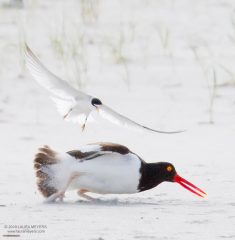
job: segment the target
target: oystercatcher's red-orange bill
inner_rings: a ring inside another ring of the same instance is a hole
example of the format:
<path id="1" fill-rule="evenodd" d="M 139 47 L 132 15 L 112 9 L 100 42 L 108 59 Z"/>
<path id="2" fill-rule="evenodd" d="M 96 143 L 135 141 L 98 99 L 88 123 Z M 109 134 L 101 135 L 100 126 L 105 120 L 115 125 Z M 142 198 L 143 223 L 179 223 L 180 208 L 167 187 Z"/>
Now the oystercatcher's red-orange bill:
<path id="1" fill-rule="evenodd" d="M 185 179 L 181 177 L 177 174 L 176 174 L 174 178 L 174 181 L 178 183 L 185 188 L 195 194 L 199 196 L 204 198 L 205 196 L 206 195 L 207 195 L 204 191 L 194 185 Z"/>

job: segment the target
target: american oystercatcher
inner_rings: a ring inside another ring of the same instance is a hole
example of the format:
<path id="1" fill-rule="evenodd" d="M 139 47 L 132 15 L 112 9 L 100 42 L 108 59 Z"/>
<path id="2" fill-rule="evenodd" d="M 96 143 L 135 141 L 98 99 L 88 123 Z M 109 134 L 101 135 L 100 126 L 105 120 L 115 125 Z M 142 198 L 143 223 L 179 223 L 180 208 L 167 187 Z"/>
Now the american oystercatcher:
<path id="1" fill-rule="evenodd" d="M 58 199 L 63 199 L 64 195 L 67 190 L 77 190 L 80 196 L 89 200 L 95 200 L 86 194 L 88 192 L 102 194 L 130 194 L 148 190 L 153 188 L 163 182 L 177 182 L 182 186 L 200 197 L 204 197 L 206 193 L 188 181 L 178 175 L 173 165 L 167 162 L 147 163 L 126 147 L 122 145 L 111 143 L 97 143 L 86 145 L 78 150 L 73 150 L 66 153 L 59 153 L 46 146 L 42 147 L 36 155 L 34 162 L 34 166 L 36 171 L 37 180 L 37 184 L 40 191 L 47 200 L 45 201 L 54 201 Z"/>
<path id="2" fill-rule="evenodd" d="M 138 123 L 116 112 L 107 106 L 102 103 L 101 100 L 85 93 L 77 90 L 71 86 L 65 81 L 59 78 L 48 70 L 39 60 L 34 54 L 26 44 L 25 49 L 25 53 L 26 65 L 29 70 L 38 83 L 50 92 L 52 100 L 56 103 L 57 109 L 64 119 L 70 121 L 81 124 L 82 130 L 84 130 L 88 119 L 91 112 L 97 110 L 102 117 L 118 125 L 138 130 L 146 130 L 159 133 L 163 133 L 167 134 L 178 133 L 183 132 L 183 130 L 177 131 L 161 131 L 149 128 Z"/>

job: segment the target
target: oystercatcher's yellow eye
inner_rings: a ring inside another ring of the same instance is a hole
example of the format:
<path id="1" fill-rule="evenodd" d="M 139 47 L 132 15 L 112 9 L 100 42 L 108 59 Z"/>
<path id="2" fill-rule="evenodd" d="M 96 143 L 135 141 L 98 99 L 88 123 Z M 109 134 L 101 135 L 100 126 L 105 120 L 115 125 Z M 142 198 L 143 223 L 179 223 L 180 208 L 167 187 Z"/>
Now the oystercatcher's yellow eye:
<path id="1" fill-rule="evenodd" d="M 170 166 L 166 166 L 168 167 L 166 168 L 168 172 L 171 172 L 173 170 L 172 166 L 168 165 Z"/>

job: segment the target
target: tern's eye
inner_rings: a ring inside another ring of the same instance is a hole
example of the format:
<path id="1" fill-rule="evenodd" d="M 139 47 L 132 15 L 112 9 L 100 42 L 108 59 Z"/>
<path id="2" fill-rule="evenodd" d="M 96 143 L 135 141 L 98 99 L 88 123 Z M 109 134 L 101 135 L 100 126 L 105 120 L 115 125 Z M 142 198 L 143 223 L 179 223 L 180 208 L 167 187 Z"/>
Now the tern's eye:
<path id="1" fill-rule="evenodd" d="M 97 105 L 101 105 L 102 103 L 99 99 L 95 98 L 94 97 L 91 101 L 91 103 L 93 106 Z"/>
<path id="2" fill-rule="evenodd" d="M 170 172 L 173 170 L 173 167 L 170 165 L 168 165 L 166 169 L 169 173 Z"/>

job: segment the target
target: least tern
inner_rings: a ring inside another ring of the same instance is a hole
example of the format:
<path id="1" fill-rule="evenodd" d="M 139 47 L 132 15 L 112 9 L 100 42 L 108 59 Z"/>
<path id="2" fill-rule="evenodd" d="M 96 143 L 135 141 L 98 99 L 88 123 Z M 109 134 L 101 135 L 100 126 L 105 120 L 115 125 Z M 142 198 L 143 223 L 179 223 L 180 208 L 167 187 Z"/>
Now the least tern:
<path id="1" fill-rule="evenodd" d="M 109 107 L 103 104 L 100 99 L 85 93 L 76 89 L 70 85 L 65 81 L 61 79 L 48 70 L 40 61 L 26 44 L 25 47 L 25 53 L 26 65 L 32 75 L 39 84 L 49 91 L 51 98 L 55 103 L 59 112 L 63 117 L 66 120 L 81 124 L 82 130 L 84 130 L 89 116 L 91 112 L 97 110 L 102 117 L 110 121 L 115 124 L 134 129 L 139 130 L 146 130 L 158 133 L 171 134 L 183 132 L 185 130 L 175 131 L 165 131 L 157 130 L 147 127 L 136 122 L 130 119 L 115 111 Z"/>

